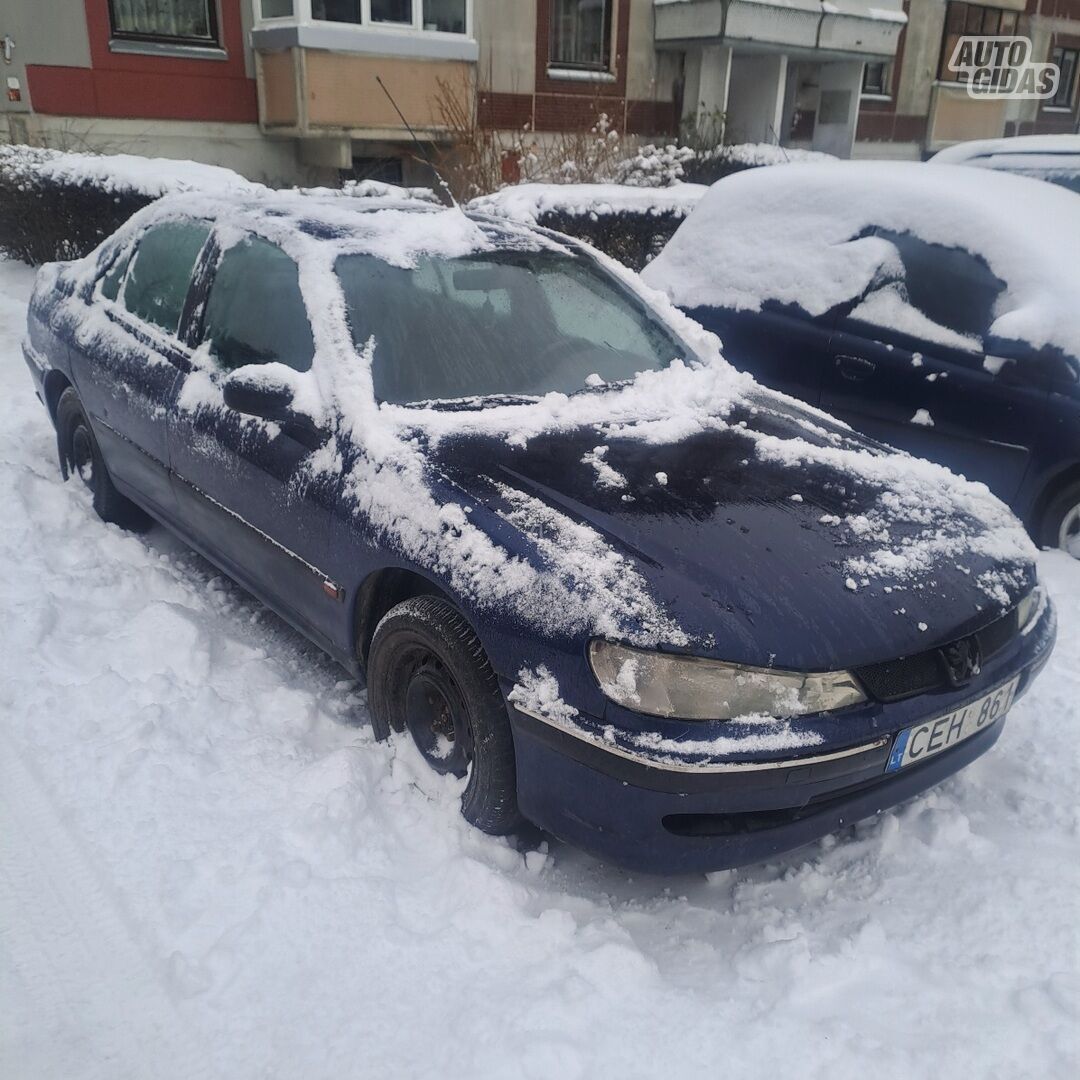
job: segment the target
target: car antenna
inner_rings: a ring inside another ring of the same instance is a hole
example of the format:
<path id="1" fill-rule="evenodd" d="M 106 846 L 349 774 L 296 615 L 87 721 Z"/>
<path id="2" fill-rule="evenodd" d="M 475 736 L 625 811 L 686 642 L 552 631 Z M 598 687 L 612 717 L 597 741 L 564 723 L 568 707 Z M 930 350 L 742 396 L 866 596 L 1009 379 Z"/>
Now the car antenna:
<path id="1" fill-rule="evenodd" d="M 400 109 L 379 75 L 375 75 L 376 80 L 402 122 L 412 138 L 422 158 L 432 170 L 444 194 L 449 200 L 449 205 L 456 209 L 461 209 L 448 184 L 426 151 L 409 123 Z"/>

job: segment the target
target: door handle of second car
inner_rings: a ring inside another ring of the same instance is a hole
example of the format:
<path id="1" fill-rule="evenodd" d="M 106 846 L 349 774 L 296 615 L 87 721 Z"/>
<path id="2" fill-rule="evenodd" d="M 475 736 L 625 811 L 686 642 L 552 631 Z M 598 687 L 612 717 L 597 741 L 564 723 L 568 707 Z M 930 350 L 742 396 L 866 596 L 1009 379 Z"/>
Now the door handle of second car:
<path id="1" fill-rule="evenodd" d="M 875 362 L 866 358 L 848 355 L 837 355 L 834 361 L 841 376 L 846 380 L 856 382 L 865 380 L 876 371 L 877 366 Z"/>

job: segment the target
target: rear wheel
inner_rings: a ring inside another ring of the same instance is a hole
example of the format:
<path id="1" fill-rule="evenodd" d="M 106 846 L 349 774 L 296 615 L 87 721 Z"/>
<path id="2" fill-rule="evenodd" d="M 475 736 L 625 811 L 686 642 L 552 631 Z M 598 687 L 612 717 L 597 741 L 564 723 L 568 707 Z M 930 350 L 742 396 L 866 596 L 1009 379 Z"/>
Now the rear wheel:
<path id="1" fill-rule="evenodd" d="M 497 681 L 478 639 L 463 616 L 446 600 L 433 596 L 420 596 L 396 605 L 379 623 L 373 636 L 368 663 L 369 700 L 378 734 L 408 731 L 421 754 L 435 771 L 469 778 L 462 799 L 463 817 L 483 831 L 501 836 L 524 824 L 517 807 L 514 748 L 507 711 Z"/>
<path id="2" fill-rule="evenodd" d="M 1075 558 L 1080 560 L 1080 482 L 1068 485 L 1052 499 L 1044 514 L 1040 534 L 1040 541 L 1045 546 L 1053 548 L 1062 548 Z"/>
<path id="3" fill-rule="evenodd" d="M 91 492 L 94 509 L 103 520 L 133 529 L 145 529 L 151 523 L 146 514 L 117 490 L 110 477 L 88 419 L 75 390 L 68 386 L 61 395 L 56 408 L 56 426 L 61 469 L 65 479 L 70 475 L 76 475 Z"/>

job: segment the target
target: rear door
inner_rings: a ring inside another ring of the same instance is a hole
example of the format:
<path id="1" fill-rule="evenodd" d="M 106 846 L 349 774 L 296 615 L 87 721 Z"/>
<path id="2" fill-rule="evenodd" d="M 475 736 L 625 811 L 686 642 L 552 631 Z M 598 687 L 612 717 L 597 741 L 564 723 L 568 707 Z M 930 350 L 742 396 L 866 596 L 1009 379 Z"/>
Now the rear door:
<path id="1" fill-rule="evenodd" d="M 169 449 L 175 491 L 185 529 L 194 543 L 231 575 L 314 638 L 324 640 L 336 631 L 342 598 L 329 585 L 324 569 L 328 548 L 330 513 L 341 478 L 309 470 L 311 447 L 290 434 L 285 426 L 242 414 L 224 404 L 222 386 L 232 371 L 253 365 L 280 363 L 303 373 L 311 368 L 314 352 L 311 326 L 300 290 L 297 265 L 277 245 L 249 235 L 221 253 L 212 249 L 207 260 L 204 313 L 191 328 L 191 343 L 196 346 L 193 371 L 178 384 L 170 418 Z"/>
<path id="2" fill-rule="evenodd" d="M 71 346 L 72 373 L 80 398 L 88 412 L 108 468 L 116 484 L 152 509 L 167 515 L 173 510 L 172 490 L 168 475 L 167 410 L 177 378 L 188 369 L 190 351 L 177 334 L 189 296 L 193 267 L 209 235 L 209 225 L 195 221 L 172 221 L 149 227 L 130 244 L 118 247 L 94 287 L 84 331 L 77 332 Z"/>
<path id="3" fill-rule="evenodd" d="M 897 246 L 904 273 L 877 284 L 838 325 L 823 382 L 822 408 L 876 439 L 940 463 L 972 479 L 981 480 L 1008 502 L 1017 494 L 1037 441 L 1048 392 L 1044 367 L 987 354 L 989 326 L 1003 285 L 982 261 L 961 250 L 923 242 L 911 234 L 877 233 Z"/>

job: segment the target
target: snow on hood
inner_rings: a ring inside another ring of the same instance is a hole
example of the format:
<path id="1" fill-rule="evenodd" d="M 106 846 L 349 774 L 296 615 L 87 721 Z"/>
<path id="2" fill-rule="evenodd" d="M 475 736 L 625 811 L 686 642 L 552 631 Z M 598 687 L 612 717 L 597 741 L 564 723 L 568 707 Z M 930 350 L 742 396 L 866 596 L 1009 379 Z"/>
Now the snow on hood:
<path id="1" fill-rule="evenodd" d="M 840 473 L 869 477 L 880 491 L 871 511 L 844 525 L 878 538 L 878 546 L 852 566 L 836 566 L 836 588 L 845 589 L 845 579 L 909 582 L 933 574 L 938 558 L 956 559 L 967 546 L 1001 560 L 1001 577 L 979 582 L 984 597 L 1005 604 L 1009 588 L 1029 574 L 1033 550 L 1019 522 L 983 486 L 970 484 L 939 467 L 865 446 L 829 417 L 762 389 L 722 360 L 718 341 L 619 264 L 594 252 L 598 261 L 645 301 L 686 346 L 665 371 L 644 373 L 628 384 L 487 407 L 413 408 L 376 403 L 370 371 L 376 340 L 356 348 L 348 323 L 345 295 L 333 266 L 342 253 L 368 252 L 398 266 L 412 266 L 421 255 L 451 257 L 496 250 L 568 250 L 556 238 L 518 223 L 472 219 L 461 211 L 340 199 L 322 200 L 292 193 L 233 200 L 193 194 L 168 197 L 137 213 L 105 250 L 130 242 L 144 225 L 176 218 L 214 218 L 225 247 L 249 230 L 279 244 L 298 263 L 300 287 L 311 315 L 315 354 L 311 371 L 292 374 L 298 401 L 332 434 L 327 444 L 304 460 L 310 473 L 345 474 L 344 488 L 363 524 L 406 558 L 436 576 L 474 607 L 510 611 L 545 635 L 600 635 L 645 645 L 691 646 L 687 633 L 653 595 L 645 572 L 625 549 L 602 531 L 523 493 L 502 492 L 507 509 L 494 513 L 436 471 L 429 448 L 448 436 L 480 432 L 519 447 L 539 435 L 592 426 L 597 447 L 614 438 L 656 445 L 676 443 L 699 432 L 747 426 L 732 414 L 759 408 L 761 394 L 797 411 L 807 438 L 778 439 L 747 429 L 757 456 L 790 468 L 795 492 L 802 462 L 821 457 Z M 205 350 L 198 350 L 180 404 L 193 410 L 225 408 Z M 96 252 L 63 271 L 87 287 L 100 262 Z M 542 561 L 516 557 L 506 529 L 531 539 Z M 74 297 L 61 303 L 80 324 L 86 323 L 86 309 Z M 103 316 L 92 321 L 94 334 L 122 333 Z"/>
<path id="2" fill-rule="evenodd" d="M 814 317 L 863 295 L 880 272 L 896 259 L 896 248 L 885 239 L 864 235 L 873 227 L 913 234 L 926 242 L 961 248 L 982 257 L 1004 285 L 990 332 L 998 338 L 1057 348 L 1080 357 L 1080 202 L 1073 193 L 1021 177 L 945 165 L 932 168 L 920 163 L 838 162 L 759 169 L 727 177 L 715 184 L 642 277 L 686 310 L 707 306 L 757 310 L 767 301 L 796 305 Z"/>

